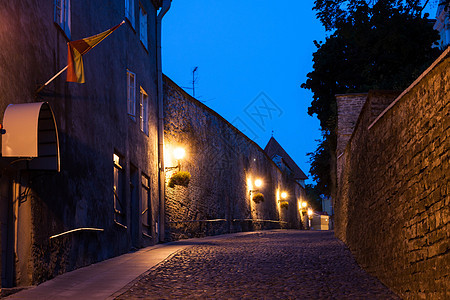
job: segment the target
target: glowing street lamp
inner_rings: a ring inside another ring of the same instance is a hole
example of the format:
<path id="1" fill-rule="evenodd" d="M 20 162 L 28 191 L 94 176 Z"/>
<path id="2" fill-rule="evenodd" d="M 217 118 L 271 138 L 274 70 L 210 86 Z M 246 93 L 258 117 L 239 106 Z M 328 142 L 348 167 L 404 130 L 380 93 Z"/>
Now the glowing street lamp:
<path id="1" fill-rule="evenodd" d="M 178 161 L 177 166 L 170 167 L 166 167 L 164 168 L 169 170 L 178 168 L 179 172 L 181 169 L 181 165 L 180 160 L 184 158 L 186 154 L 186 152 L 184 148 L 180 147 L 173 149 L 173 157 Z"/>
<path id="2" fill-rule="evenodd" d="M 285 198 L 286 200 L 288 196 L 287 192 L 282 192 L 281 195 L 281 199 L 285 200 Z"/>
<path id="3" fill-rule="evenodd" d="M 254 182 L 254 186 L 258 188 L 262 187 L 263 183 L 261 179 L 256 179 Z M 256 189 L 250 189 L 249 193 L 250 195 L 250 197 L 253 192 L 257 192 L 260 190 Z"/>
<path id="4" fill-rule="evenodd" d="M 174 153 L 174 158 L 178 160 L 183 159 L 185 157 L 186 153 L 185 149 L 180 147 L 179 147 L 175 149 L 174 148 L 173 155 Z"/>
<path id="5" fill-rule="evenodd" d="M 313 217 L 313 211 L 310 207 L 307 212 L 309 224 L 309 228 L 311 228 L 311 221 Z"/>
<path id="6" fill-rule="evenodd" d="M 259 188 L 260 187 L 262 186 L 262 180 L 260 179 L 256 179 L 255 182 L 255 186 Z"/>

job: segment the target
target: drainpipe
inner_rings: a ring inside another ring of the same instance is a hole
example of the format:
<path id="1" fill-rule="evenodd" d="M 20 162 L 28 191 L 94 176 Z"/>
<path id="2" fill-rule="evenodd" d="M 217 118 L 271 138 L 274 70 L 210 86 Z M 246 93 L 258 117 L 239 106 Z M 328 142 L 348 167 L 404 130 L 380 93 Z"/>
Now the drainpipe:
<path id="1" fill-rule="evenodd" d="M 156 21 L 156 42 L 157 50 L 156 57 L 157 63 L 157 79 L 158 87 L 157 85 L 158 119 L 158 149 L 159 187 L 159 220 L 158 229 L 160 242 L 164 241 L 165 237 L 165 183 L 164 150 L 164 120 L 163 97 L 162 63 L 161 54 L 161 29 L 162 19 L 169 9 L 171 5 L 171 0 L 163 0 L 162 7 L 157 16 Z"/>

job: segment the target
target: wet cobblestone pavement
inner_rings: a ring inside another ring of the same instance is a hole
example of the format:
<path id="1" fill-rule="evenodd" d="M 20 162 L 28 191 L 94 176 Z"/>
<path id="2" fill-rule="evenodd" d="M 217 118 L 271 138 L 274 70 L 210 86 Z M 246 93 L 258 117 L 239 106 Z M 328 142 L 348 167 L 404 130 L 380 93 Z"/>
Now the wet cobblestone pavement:
<path id="1" fill-rule="evenodd" d="M 147 275 L 141 278 L 127 291 L 115 299 L 301 299 L 400 299 L 377 280 L 366 273 L 357 265 L 348 249 L 329 232 L 309 231 L 269 231 L 242 236 L 211 241 L 182 250 L 150 271 Z"/>

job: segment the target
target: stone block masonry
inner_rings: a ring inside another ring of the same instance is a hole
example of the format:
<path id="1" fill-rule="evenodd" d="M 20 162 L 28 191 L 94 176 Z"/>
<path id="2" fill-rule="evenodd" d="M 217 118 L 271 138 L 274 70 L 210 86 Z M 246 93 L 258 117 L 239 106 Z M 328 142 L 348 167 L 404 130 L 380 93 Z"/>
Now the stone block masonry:
<path id="1" fill-rule="evenodd" d="M 413 85 L 396 98 L 394 94 L 379 92 L 369 92 L 351 137 L 338 161 L 340 168 L 338 175 L 338 190 L 335 206 L 336 235 L 346 243 L 354 254 L 359 264 L 376 276 L 405 299 L 450 299 L 450 216 L 449 177 L 450 121 L 450 58 L 448 49 Z"/>
<path id="2" fill-rule="evenodd" d="M 338 142 L 337 147 L 337 155 L 340 156 L 345 149 L 347 143 L 351 136 L 356 124 L 359 115 L 367 97 L 367 94 L 345 94 L 341 95 L 336 95 L 337 108 L 339 117 L 337 127 Z"/>
<path id="3" fill-rule="evenodd" d="M 173 188 L 166 186 L 166 200 L 165 204 L 166 220 L 166 235 L 168 240 L 257 229 L 288 228 L 302 228 L 301 217 L 297 202 L 305 200 L 305 191 L 298 183 L 281 171 L 259 146 L 248 138 L 218 114 L 190 96 L 168 78 L 164 77 L 165 143 L 165 167 L 175 166 L 179 163 L 171 156 L 172 150 L 177 147 L 186 148 L 186 157 L 181 162 L 181 170 L 191 172 L 191 181 L 187 187 L 177 186 Z M 256 189 L 264 195 L 264 201 L 260 203 L 252 202 L 250 192 L 254 195 Z M 281 193 L 287 191 L 289 205 L 287 209 L 280 207 Z M 254 187 L 254 182 L 258 177 L 263 183 L 261 188 Z M 176 170 L 167 170 L 166 175 L 166 183 Z"/>

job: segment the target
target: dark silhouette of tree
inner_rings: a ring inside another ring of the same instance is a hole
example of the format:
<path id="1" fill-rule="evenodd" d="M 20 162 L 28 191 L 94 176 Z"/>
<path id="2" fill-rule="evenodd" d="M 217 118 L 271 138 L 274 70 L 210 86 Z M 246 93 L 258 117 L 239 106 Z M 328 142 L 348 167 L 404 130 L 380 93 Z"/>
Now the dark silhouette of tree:
<path id="1" fill-rule="evenodd" d="M 317 114 L 323 134 L 323 139 L 314 153 L 309 153 L 312 166 L 310 172 L 324 195 L 331 196 L 333 189 L 336 142 L 335 132 L 337 115 L 335 95 L 354 92 L 366 92 L 371 89 L 386 90 L 402 90 L 412 83 L 440 53 L 438 49 L 431 47 L 439 37 L 437 32 L 433 30 L 433 22 L 420 15 L 421 7 L 419 1 L 405 1 L 391 0 L 369 1 L 358 0 L 342 1 L 316 0 L 314 8 L 317 12 L 317 16 L 330 33 L 324 42 L 315 42 L 317 50 L 313 55 L 313 71 L 308 73 L 306 82 L 302 84 L 303 88 L 310 89 L 313 93 L 313 100 L 308 110 L 309 115 Z"/>
<path id="2" fill-rule="evenodd" d="M 305 184 L 306 197 L 309 204 L 313 210 L 313 211 L 318 212 L 322 211 L 322 200 L 320 191 L 317 187 L 317 185 L 307 184 L 306 186 Z"/>

